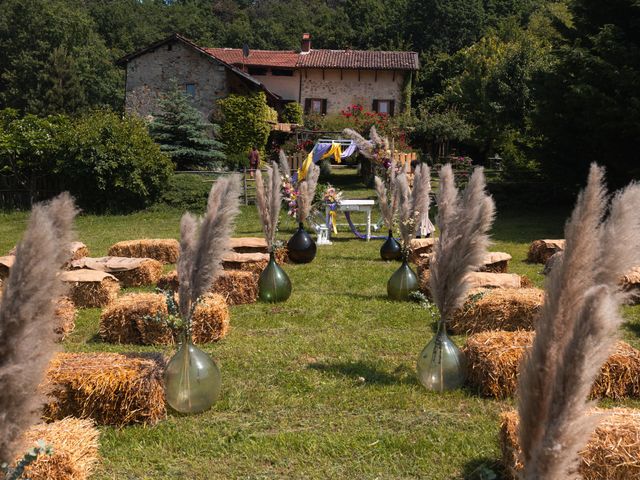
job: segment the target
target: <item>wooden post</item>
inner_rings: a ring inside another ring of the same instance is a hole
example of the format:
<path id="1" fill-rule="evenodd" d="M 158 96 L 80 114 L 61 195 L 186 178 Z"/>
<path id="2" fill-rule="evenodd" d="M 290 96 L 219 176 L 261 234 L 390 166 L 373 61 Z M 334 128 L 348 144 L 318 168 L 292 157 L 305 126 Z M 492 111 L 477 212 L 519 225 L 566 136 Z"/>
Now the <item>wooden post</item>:
<path id="1" fill-rule="evenodd" d="M 243 180 L 244 200 L 244 205 L 247 206 L 248 204 L 248 195 L 247 188 L 248 190 L 247 181 L 247 169 L 245 166 L 243 169 Z"/>

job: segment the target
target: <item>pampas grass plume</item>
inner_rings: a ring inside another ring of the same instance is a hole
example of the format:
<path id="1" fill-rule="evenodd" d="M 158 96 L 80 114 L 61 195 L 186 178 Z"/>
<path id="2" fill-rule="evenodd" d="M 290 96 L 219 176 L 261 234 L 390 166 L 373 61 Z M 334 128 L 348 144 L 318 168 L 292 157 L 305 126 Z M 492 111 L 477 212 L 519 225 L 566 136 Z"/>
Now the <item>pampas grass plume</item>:
<path id="1" fill-rule="evenodd" d="M 239 211 L 239 205 L 240 183 L 238 175 L 234 174 L 218 179 L 211 189 L 208 200 L 206 213 L 199 223 L 188 213 L 183 216 L 181 223 L 181 249 L 177 267 L 179 272 L 180 288 L 180 307 L 183 318 L 189 323 L 190 315 L 197 299 L 207 292 L 222 268 L 222 256 L 230 250 L 229 240 L 232 230 L 234 220 Z"/>
<path id="2" fill-rule="evenodd" d="M 617 284 L 619 276 L 628 266 L 640 264 L 640 219 L 637 215 L 640 205 L 640 186 L 632 184 L 614 197 L 609 210 L 609 217 L 604 219 L 608 202 L 604 184 L 604 170 L 594 164 L 590 170 L 587 186 L 578 198 L 573 212 L 565 228 L 565 253 L 547 276 L 545 300 L 536 328 L 535 340 L 522 365 L 518 388 L 519 440 L 522 451 L 523 479 L 550 479 L 581 478 L 576 472 L 579 462 L 578 452 L 585 446 L 600 418 L 587 414 L 591 404 L 587 400 L 592 385 L 614 344 L 616 331 L 621 322 L 619 306 L 622 297 Z"/>
<path id="3" fill-rule="evenodd" d="M 280 174 L 277 164 L 272 167 L 267 167 L 267 182 L 265 187 L 260 170 L 256 170 L 256 202 L 266 240 L 270 251 L 274 250 L 273 249 L 282 199 Z"/>
<path id="4" fill-rule="evenodd" d="M 72 198 L 66 192 L 47 203 L 34 206 L 23 239 L 17 248 L 15 261 L 5 285 L 3 299 L 0 309 L 0 462 L 12 463 L 17 454 L 23 432 L 38 421 L 44 399 L 38 390 L 51 357 L 55 350 L 55 336 L 52 326 L 54 322 L 54 300 L 65 291 L 58 275 L 62 267 L 70 258 L 70 244 L 73 234 L 72 223 L 77 212 Z"/>
<path id="5" fill-rule="evenodd" d="M 308 170 L 306 178 L 299 183 L 299 194 L 297 198 L 298 204 L 298 221 L 304 224 L 310 213 L 318 182 L 320 171 L 319 167 L 312 163 Z"/>

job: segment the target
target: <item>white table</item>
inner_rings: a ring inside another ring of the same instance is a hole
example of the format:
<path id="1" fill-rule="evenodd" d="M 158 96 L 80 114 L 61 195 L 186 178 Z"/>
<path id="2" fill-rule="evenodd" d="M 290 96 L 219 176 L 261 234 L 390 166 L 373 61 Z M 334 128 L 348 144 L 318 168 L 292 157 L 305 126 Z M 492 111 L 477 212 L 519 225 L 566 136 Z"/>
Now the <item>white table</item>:
<path id="1" fill-rule="evenodd" d="M 369 241 L 371 237 L 371 212 L 376 202 L 373 200 L 342 200 L 337 205 L 335 211 L 344 212 L 366 212 L 366 233 L 365 237 L 366 241 Z M 325 210 L 325 218 L 329 218 L 331 209 L 329 205 L 326 205 Z M 336 224 L 341 226 L 350 225 L 348 224 Z"/>

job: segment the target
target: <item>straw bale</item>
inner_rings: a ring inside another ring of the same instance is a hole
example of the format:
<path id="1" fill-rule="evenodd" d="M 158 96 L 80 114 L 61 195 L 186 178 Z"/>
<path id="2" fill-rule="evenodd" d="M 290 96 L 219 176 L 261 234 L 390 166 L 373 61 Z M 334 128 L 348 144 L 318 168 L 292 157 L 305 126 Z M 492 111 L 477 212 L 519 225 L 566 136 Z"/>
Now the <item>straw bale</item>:
<path id="1" fill-rule="evenodd" d="M 77 242 L 72 242 L 70 246 L 71 260 L 76 260 L 85 257 L 89 257 L 89 249 L 84 243 L 75 241 Z"/>
<path id="2" fill-rule="evenodd" d="M 463 307 L 457 311 L 447 323 L 449 330 L 454 334 L 469 334 L 492 330 L 504 330 L 508 331 L 521 330 L 533 330 L 535 319 L 541 308 L 544 298 L 544 291 L 537 288 L 502 288 L 498 289 L 487 289 L 480 293 L 469 295 Z"/>
<path id="3" fill-rule="evenodd" d="M 155 284 L 159 279 L 163 271 L 162 263 L 157 260 L 145 258 L 116 257 L 108 256 L 96 258 L 86 257 L 73 261 L 71 265 L 73 269 L 83 268 L 110 273 L 118 279 L 124 288 L 131 287 L 145 286 Z"/>
<path id="4" fill-rule="evenodd" d="M 505 252 L 487 252 L 483 261 L 483 265 L 477 270 L 481 272 L 502 273 L 506 273 L 508 270 L 508 264 L 512 257 L 511 255 Z"/>
<path id="5" fill-rule="evenodd" d="M 409 261 L 416 264 L 420 263 L 423 259 L 433 252 L 434 247 L 436 239 L 432 237 L 424 238 L 412 239 L 410 244 L 409 253 Z"/>
<path id="6" fill-rule="evenodd" d="M 225 337 L 229 329 L 230 321 L 229 310 L 225 298 L 218 294 L 208 293 L 201 298 L 193 313 L 191 327 L 193 341 L 197 344 L 213 342 Z"/>
<path id="7" fill-rule="evenodd" d="M 531 243 L 528 252 L 527 261 L 531 263 L 545 263 L 554 253 L 564 250 L 565 239 L 556 239 L 554 240 L 544 239 L 542 240 L 536 240 Z"/>
<path id="8" fill-rule="evenodd" d="M 176 263 L 179 255 L 179 242 L 174 239 L 141 239 L 139 240 L 131 240 L 118 242 L 110 247 L 108 251 L 109 256 L 123 257 L 146 258 L 154 259 L 166 264 L 171 264 Z"/>
<path id="9" fill-rule="evenodd" d="M 58 353 L 51 362 L 46 377 L 45 386 L 50 393 L 50 402 L 44 407 L 43 418 L 47 421 L 57 420 L 70 416 L 93 419 L 99 425 L 155 424 L 166 416 L 164 397 L 163 374 L 165 363 L 163 356 L 158 353 L 141 354 L 137 353 Z"/>
<path id="10" fill-rule="evenodd" d="M 229 241 L 230 247 L 234 252 L 239 253 L 268 253 L 268 245 L 266 241 L 263 237 L 238 237 L 234 238 L 230 238 Z"/>
<path id="11" fill-rule="evenodd" d="M 476 270 L 480 272 L 499 273 L 507 273 L 508 269 L 508 264 L 512 257 L 510 254 L 503 252 L 487 252 L 483 261 L 483 264 Z M 430 268 L 430 265 L 434 258 L 435 253 L 434 252 L 423 255 L 419 260 L 415 262 L 417 264 L 419 273 Z"/>
<path id="12" fill-rule="evenodd" d="M 594 408 L 590 413 L 603 415 L 601 420 L 585 448 L 579 453 L 581 460 L 578 470 L 585 480 L 625 480 L 640 478 L 640 414 L 637 410 L 626 408 L 602 409 Z M 521 452 L 517 436 L 517 431 L 519 420 L 516 410 L 502 412 L 499 436 L 499 441 L 502 453 L 502 460 L 508 477 L 515 480 L 523 466 L 518 459 Z"/>
<path id="13" fill-rule="evenodd" d="M 626 297 L 626 303 L 631 304 L 636 304 L 640 303 L 640 267 L 633 267 L 621 277 L 619 283 L 622 290 L 628 294 L 628 297 Z"/>
<path id="14" fill-rule="evenodd" d="M 105 272 L 85 269 L 66 271 L 61 274 L 61 279 L 68 285 L 69 289 L 68 295 L 77 308 L 84 308 L 103 307 L 110 304 L 115 299 L 120 288 L 118 280 L 113 276 Z"/>
<path id="15" fill-rule="evenodd" d="M 159 337 L 154 327 L 157 322 L 157 329 L 162 331 L 166 338 L 160 343 L 169 344 L 173 343 L 173 333 L 170 328 L 162 323 L 149 320 L 149 316 L 153 318 L 157 316 L 167 317 L 168 313 L 165 296 L 161 294 L 151 293 L 134 293 L 121 296 L 101 312 L 99 334 L 103 341 L 110 343 L 145 344 L 150 344 L 145 334 L 149 331 L 154 340 Z"/>
<path id="16" fill-rule="evenodd" d="M 467 275 L 470 290 L 479 289 L 520 288 L 525 288 L 531 286 L 531 282 L 527 277 L 516 274 L 504 273 L 478 272 L 472 272 Z M 424 268 L 419 270 L 419 285 L 420 291 L 430 298 L 431 294 L 429 289 L 430 271 Z"/>
<path id="17" fill-rule="evenodd" d="M 211 293 L 217 293 L 223 296 L 230 306 L 235 305 L 255 303 L 257 301 L 258 289 L 258 275 L 252 271 L 230 270 L 223 270 L 214 282 L 210 290 Z M 159 280 L 157 285 L 159 289 L 177 292 L 179 285 L 177 271 L 174 270 L 163 275 Z"/>
<path id="18" fill-rule="evenodd" d="M 238 270 L 254 272 L 259 274 L 266 266 L 269 260 L 269 255 L 262 253 L 239 253 L 231 252 L 224 255 L 222 260 L 223 262 L 223 268 L 226 270 Z"/>
<path id="19" fill-rule="evenodd" d="M 502 399 L 513 395 L 516 390 L 519 365 L 524 354 L 532 344 L 534 333 L 526 331 L 506 332 L 497 331 L 480 333 L 470 336 L 463 348 L 467 358 L 468 376 L 470 384 L 477 388 L 481 395 Z M 640 397 L 640 352 L 624 342 L 618 341 L 615 350 L 603 366 L 600 373 L 593 386 L 590 394 L 591 398 L 609 398 Z"/>
<path id="20" fill-rule="evenodd" d="M 172 291 L 177 292 L 179 286 L 179 282 L 177 272 L 177 270 L 173 270 L 164 274 L 160 277 L 157 283 L 157 288 L 167 291 Z"/>
<path id="21" fill-rule="evenodd" d="M 59 341 L 63 341 L 75 328 L 75 320 L 77 312 L 76 308 L 72 301 L 67 297 L 61 297 L 56 301 L 55 314 L 56 323 L 54 327 L 54 332 L 57 334 Z"/>
<path id="22" fill-rule="evenodd" d="M 52 455 L 39 455 L 37 459 L 26 468 L 23 477 L 33 480 L 87 480 L 99 462 L 99 433 L 91 420 L 68 417 L 64 419 L 50 423 L 39 424 L 32 427 L 23 436 L 21 452 L 25 452 L 37 444 L 38 440 L 43 440 L 45 444 L 52 447 Z"/>
<path id="23" fill-rule="evenodd" d="M 289 263 L 289 259 L 288 250 L 286 246 L 282 246 L 275 249 L 275 261 L 280 265 L 287 263 Z"/>
<path id="24" fill-rule="evenodd" d="M 4 279 L 8 277 L 11 269 L 15 261 L 15 255 L 8 255 L 0 257 L 0 279 Z"/>
<path id="25" fill-rule="evenodd" d="M 257 302 L 258 290 L 258 274 L 249 271 L 231 270 L 224 270 L 215 281 L 211 289 L 211 292 L 219 294 L 224 298 L 229 305 L 251 304 Z"/>
<path id="26" fill-rule="evenodd" d="M 175 343 L 178 332 L 164 320 L 169 315 L 164 294 L 148 293 L 135 293 L 122 296 L 102 312 L 100 322 L 100 336 L 105 342 L 151 345 L 157 344 L 170 345 Z M 200 301 L 196 307 L 192 319 L 192 336 L 194 343 L 207 343 L 217 341 L 225 336 L 229 327 L 229 310 L 224 298 L 216 294 L 207 294 Z"/>

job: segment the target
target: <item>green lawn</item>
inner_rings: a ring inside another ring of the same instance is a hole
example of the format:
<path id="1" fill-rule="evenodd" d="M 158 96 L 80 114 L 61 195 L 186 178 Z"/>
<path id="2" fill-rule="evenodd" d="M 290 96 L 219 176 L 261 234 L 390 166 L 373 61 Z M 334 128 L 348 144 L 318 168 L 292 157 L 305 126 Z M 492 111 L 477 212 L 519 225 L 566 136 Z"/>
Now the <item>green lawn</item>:
<path id="1" fill-rule="evenodd" d="M 398 265 L 379 261 L 379 241 L 365 243 L 342 231 L 332 246 L 319 247 L 317 260 L 308 265 L 285 265 L 295 287 L 290 300 L 281 305 L 258 304 L 232 307 L 232 329 L 224 341 L 204 347 L 217 360 L 223 375 L 223 395 L 211 411 L 195 416 L 172 415 L 154 427 L 101 428 L 102 463 L 95 479 L 261 479 L 272 478 L 325 479 L 329 478 L 380 479 L 419 478 L 423 479 L 486 478 L 490 468 L 498 472 L 498 414 L 512 404 L 484 399 L 467 390 L 444 394 L 427 393 L 414 379 L 415 357 L 433 334 L 432 318 L 416 304 L 391 302 L 386 299 L 386 281 Z M 180 212 L 158 209 L 124 216 L 81 216 L 77 222 L 79 237 L 95 256 L 106 254 L 107 247 L 118 240 L 148 237 L 177 237 Z M 499 212 L 493 233 L 494 249 L 512 253 L 511 271 L 524 274 L 542 286 L 541 266 L 523 263 L 530 240 L 561 236 L 566 210 L 551 213 Z M 98 337 L 98 309 L 81 310 L 75 332 L 63 343 L 67 351 L 142 351 L 154 348 L 103 344 Z M 27 217 L 24 213 L 0 214 L 0 253 L 9 249 L 19 239 Z M 243 207 L 234 235 L 261 235 L 254 207 Z M 639 347 L 640 307 L 624 309 L 628 322 L 621 335 Z M 348 170 L 335 179 L 349 198 L 370 196 L 373 192 L 350 184 Z M 279 238 L 285 241 L 296 226 L 291 219 L 284 219 Z M 627 401 L 623 404 L 640 406 L 638 402 Z M 168 354 L 172 349 L 158 348 Z"/>

